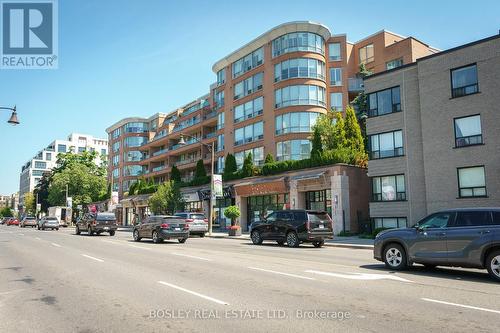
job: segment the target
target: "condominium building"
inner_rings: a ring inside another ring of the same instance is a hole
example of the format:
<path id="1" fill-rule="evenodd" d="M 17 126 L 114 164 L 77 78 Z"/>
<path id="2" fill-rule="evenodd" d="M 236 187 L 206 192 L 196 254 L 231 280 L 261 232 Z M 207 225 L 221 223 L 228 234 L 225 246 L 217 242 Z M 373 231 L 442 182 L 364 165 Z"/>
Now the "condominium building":
<path id="1" fill-rule="evenodd" d="M 11 202 L 11 196 L 9 195 L 0 195 L 0 209 L 8 207 L 10 208 Z"/>
<path id="2" fill-rule="evenodd" d="M 185 181 L 192 179 L 197 161 L 202 159 L 208 172 L 210 165 L 209 146 L 213 144 L 216 151 L 215 170 L 220 173 L 223 169 L 224 160 L 228 153 L 234 154 L 238 167 L 242 166 L 245 155 L 251 152 L 255 166 L 263 164 L 266 155 L 271 154 L 277 160 L 297 160 L 309 157 L 311 148 L 309 137 L 318 116 L 326 113 L 328 109 L 342 110 L 363 89 L 362 80 L 358 74 L 359 65 L 363 62 L 370 71 L 377 72 L 410 63 L 419 57 L 435 53 L 437 50 L 411 37 L 404 37 L 384 30 L 354 43 L 349 42 L 346 35 L 333 35 L 325 25 L 309 22 L 293 22 L 280 25 L 266 32 L 215 63 L 212 68 L 217 79 L 210 87 L 210 93 L 164 115 L 155 131 L 145 131 L 144 138 L 138 150 L 142 152 L 141 159 L 137 164 L 137 175 L 127 178 L 123 169 L 117 170 L 110 162 L 110 171 L 116 175 L 116 182 L 124 185 L 119 189 L 122 195 L 139 174 L 158 183 L 168 179 L 172 166 L 177 165 Z M 281 178 L 282 184 L 276 185 L 275 180 L 270 180 L 269 192 L 262 191 L 269 178 L 258 179 L 260 191 L 247 186 L 243 191 L 242 184 L 228 183 L 235 188 L 227 192 L 229 197 L 220 206 L 238 202 L 241 207 L 258 207 L 242 213 L 243 227 L 258 217 L 268 201 L 273 202 L 281 200 L 287 207 L 304 208 L 314 206 L 331 211 L 334 202 L 338 204 L 340 196 L 332 193 L 332 184 L 349 184 L 348 179 L 342 180 L 330 178 L 359 174 L 342 169 L 320 170 L 308 180 L 315 179 L 317 183 L 298 191 L 289 184 L 300 186 L 296 182 Z M 190 209 L 205 209 L 204 198 L 199 189 L 186 194 Z M 131 120 L 127 118 L 108 128 L 110 148 L 113 143 L 113 132 Z M 185 138 L 187 145 L 179 145 L 181 134 Z M 252 194 L 262 196 L 258 199 L 251 199 Z M 273 199 L 265 193 L 281 196 Z M 344 197 L 350 191 L 344 188 Z M 352 215 L 362 215 L 353 210 Z M 297 193 L 295 198 L 289 193 Z"/>
<path id="3" fill-rule="evenodd" d="M 99 153 L 99 157 L 95 162 L 99 164 L 107 159 L 108 145 L 108 141 L 105 139 L 96 138 L 90 135 L 71 133 L 66 140 L 55 140 L 41 150 L 32 158 L 23 165 L 21 169 L 20 179 L 19 202 L 21 206 L 24 204 L 24 195 L 29 192 L 32 192 L 44 173 L 51 170 L 56 166 L 57 158 L 57 154 L 69 152 L 80 153 L 86 151 L 95 151 Z"/>
<path id="4" fill-rule="evenodd" d="M 370 76 L 365 79 L 365 89 L 368 94 L 369 108 L 367 123 L 367 133 L 369 137 L 370 160 L 368 167 L 373 192 L 370 204 L 370 215 L 377 227 L 402 227 L 412 225 L 427 214 L 443 209 L 461 207 L 499 206 L 500 198 L 500 119 L 499 112 L 500 98 L 498 91 L 500 72 L 500 35 L 491 37 L 418 59 L 415 63 Z"/>

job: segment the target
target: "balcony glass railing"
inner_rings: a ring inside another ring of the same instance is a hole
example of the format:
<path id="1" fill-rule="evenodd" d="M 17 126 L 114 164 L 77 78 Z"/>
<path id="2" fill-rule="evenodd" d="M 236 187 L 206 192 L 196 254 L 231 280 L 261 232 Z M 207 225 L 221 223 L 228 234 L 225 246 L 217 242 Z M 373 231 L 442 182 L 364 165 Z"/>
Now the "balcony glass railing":
<path id="1" fill-rule="evenodd" d="M 169 149 L 165 148 L 153 153 L 152 155 L 155 156 L 157 156 L 165 153 L 169 151 Z"/>
<path id="2" fill-rule="evenodd" d="M 348 78 L 348 90 L 351 92 L 364 91 L 364 83 L 362 78 Z"/>
<path id="3" fill-rule="evenodd" d="M 216 136 L 216 132 L 214 131 L 215 132 L 207 133 L 204 137 L 204 139 L 208 139 L 212 138 Z"/>
<path id="4" fill-rule="evenodd" d="M 155 166 L 152 170 L 152 172 L 157 172 L 165 169 L 167 167 L 164 165 L 156 167 Z"/>
<path id="5" fill-rule="evenodd" d="M 217 116 L 217 112 L 216 111 L 212 111 L 212 112 L 205 114 L 204 117 L 205 120 L 208 119 L 212 118 Z"/>
<path id="6" fill-rule="evenodd" d="M 181 160 L 176 162 L 176 165 L 183 165 L 195 162 L 199 158 L 189 158 L 191 159 L 187 159 Z"/>

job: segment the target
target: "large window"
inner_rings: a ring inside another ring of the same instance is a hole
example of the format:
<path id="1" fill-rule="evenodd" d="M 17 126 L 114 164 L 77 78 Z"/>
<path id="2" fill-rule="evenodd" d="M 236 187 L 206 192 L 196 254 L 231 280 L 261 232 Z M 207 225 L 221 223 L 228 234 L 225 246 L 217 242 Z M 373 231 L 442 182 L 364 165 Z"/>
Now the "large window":
<path id="1" fill-rule="evenodd" d="M 234 122 L 237 123 L 247 119 L 249 119 L 262 114 L 263 112 L 263 97 L 259 97 L 255 99 L 243 104 L 237 105 L 234 109 Z"/>
<path id="2" fill-rule="evenodd" d="M 324 39 L 319 35 L 313 33 L 303 32 L 299 32 L 295 33 L 290 33 L 279 37 L 272 41 L 272 51 L 273 57 L 279 56 L 279 55 L 291 52 L 302 51 L 309 51 L 321 54 L 324 54 Z"/>
<path id="3" fill-rule="evenodd" d="M 386 69 L 388 70 L 393 69 L 399 67 L 403 65 L 403 60 L 404 59 L 400 58 L 398 59 L 397 59 L 390 61 L 386 63 Z"/>
<path id="4" fill-rule="evenodd" d="M 263 85 L 263 72 L 254 75 L 238 83 L 234 87 L 234 98 L 235 100 L 243 97 L 262 89 Z"/>
<path id="5" fill-rule="evenodd" d="M 127 133 L 143 133 L 148 131 L 148 123 L 142 122 L 132 122 L 124 125 L 124 132 Z"/>
<path id="6" fill-rule="evenodd" d="M 225 83 L 226 79 L 226 72 L 225 67 L 217 72 L 217 85 L 220 85 Z"/>
<path id="7" fill-rule="evenodd" d="M 459 198 L 476 197 L 483 197 L 487 195 L 486 191 L 485 172 L 484 166 L 479 166 L 475 167 L 466 167 L 457 169 L 458 176 Z"/>
<path id="8" fill-rule="evenodd" d="M 216 109 L 217 109 L 223 106 L 225 101 L 224 94 L 224 90 L 217 92 L 214 93 L 214 100 Z"/>
<path id="9" fill-rule="evenodd" d="M 407 218 L 405 217 L 376 217 L 378 218 L 373 218 L 375 228 L 403 228 L 407 227 Z"/>
<path id="10" fill-rule="evenodd" d="M 221 112 L 217 114 L 217 130 L 224 128 L 225 120 L 225 113 L 223 112 Z"/>
<path id="11" fill-rule="evenodd" d="M 217 157 L 217 173 L 222 174 L 224 170 L 225 164 L 225 158 L 224 156 L 221 156 Z"/>
<path id="12" fill-rule="evenodd" d="M 234 145 L 236 146 L 262 139 L 263 139 L 263 122 L 262 121 L 240 128 L 236 129 L 235 132 Z"/>
<path id="13" fill-rule="evenodd" d="M 120 141 L 116 141 L 118 142 L 113 143 L 112 149 L 114 153 L 118 152 L 120 149 Z"/>
<path id="14" fill-rule="evenodd" d="M 120 169 L 118 168 L 114 168 L 112 172 L 113 178 L 118 178 L 120 174 Z"/>
<path id="15" fill-rule="evenodd" d="M 276 155 L 278 161 L 289 160 L 299 160 L 306 159 L 310 157 L 311 147 L 311 142 L 308 140 L 292 140 L 288 141 L 277 142 L 276 146 L 277 150 L 277 157 Z"/>
<path id="16" fill-rule="evenodd" d="M 58 144 L 57 147 L 57 151 L 60 152 L 65 153 L 67 150 L 67 146 L 63 144 Z"/>
<path id="17" fill-rule="evenodd" d="M 46 159 L 47 161 L 51 161 L 52 159 L 52 153 L 46 153 Z"/>
<path id="18" fill-rule="evenodd" d="M 278 108 L 296 105 L 316 105 L 325 106 L 325 88 L 319 86 L 313 85 L 295 85 L 289 86 L 280 89 L 275 90 L 275 107 Z"/>
<path id="19" fill-rule="evenodd" d="M 35 168 L 40 169 L 46 169 L 47 167 L 47 166 L 46 162 L 36 161 L 35 162 Z"/>
<path id="20" fill-rule="evenodd" d="M 124 161 L 129 162 L 136 162 L 141 161 L 144 159 L 144 155 L 142 152 L 138 151 L 129 151 L 125 153 L 124 154 Z"/>
<path id="21" fill-rule="evenodd" d="M 274 81 L 276 82 L 287 79 L 300 77 L 325 79 L 325 66 L 324 62 L 315 59 L 305 58 L 296 58 L 287 60 L 275 65 L 275 70 Z"/>
<path id="22" fill-rule="evenodd" d="M 217 145 L 216 149 L 218 152 L 223 150 L 225 149 L 224 138 L 224 134 L 221 134 L 217 136 Z"/>
<path id="23" fill-rule="evenodd" d="M 359 63 L 361 64 L 368 63 L 374 61 L 374 50 L 373 43 L 359 49 Z"/>
<path id="24" fill-rule="evenodd" d="M 330 85 L 333 86 L 341 86 L 342 84 L 342 68 L 330 68 Z"/>
<path id="25" fill-rule="evenodd" d="M 247 154 L 252 154 L 252 157 L 254 165 L 262 165 L 264 162 L 264 148 L 262 147 L 258 147 L 256 148 L 255 148 L 239 152 L 237 152 L 234 154 L 238 169 L 242 168 L 245 157 L 249 155 Z"/>
<path id="26" fill-rule="evenodd" d="M 124 176 L 138 176 L 143 174 L 143 167 L 139 165 L 128 165 L 130 166 L 126 166 L 123 168 L 123 172 Z"/>
<path id="27" fill-rule="evenodd" d="M 119 128 L 115 129 L 112 133 L 112 139 L 114 139 L 118 138 L 121 134 L 121 128 Z"/>
<path id="28" fill-rule="evenodd" d="M 286 113 L 275 117 L 275 131 L 276 135 L 284 134 L 289 133 L 312 132 L 312 128 L 315 124 L 319 113 L 313 112 L 295 112 L 291 113 Z"/>
<path id="29" fill-rule="evenodd" d="M 391 88 L 369 94 L 368 99 L 368 114 L 370 117 L 382 115 L 401 111 L 400 90 L 400 86 Z"/>
<path id="30" fill-rule="evenodd" d="M 232 65 L 232 72 L 233 78 L 237 78 L 237 77 L 254 68 L 260 65 L 264 62 L 264 51 L 263 46 L 257 50 L 236 61 Z"/>
<path id="31" fill-rule="evenodd" d="M 392 176 L 372 177 L 372 201 L 399 201 L 406 200 L 405 179 L 405 175 L 396 175 Z"/>
<path id="32" fill-rule="evenodd" d="M 331 109 L 337 111 L 343 111 L 343 94 L 341 93 L 331 93 L 330 95 L 331 105 Z"/>
<path id="33" fill-rule="evenodd" d="M 114 155 L 112 159 L 112 164 L 113 166 L 117 166 L 119 164 L 120 160 L 120 155 L 118 154 L 116 155 Z"/>
<path id="34" fill-rule="evenodd" d="M 124 146 L 127 147 L 138 147 L 146 143 L 147 142 L 147 138 L 145 137 L 126 137 L 124 141 Z"/>
<path id="35" fill-rule="evenodd" d="M 385 158 L 389 157 L 402 156 L 404 153 L 402 135 L 402 130 L 397 131 L 379 134 L 369 136 L 370 159 L 374 159 Z"/>
<path id="36" fill-rule="evenodd" d="M 482 144 L 482 135 L 481 126 L 480 115 L 476 115 L 472 116 L 464 117 L 454 119 L 455 135 L 455 143 L 456 147 L 461 147 L 473 145 Z"/>
<path id="37" fill-rule="evenodd" d="M 471 65 L 451 70 L 451 79 L 452 97 L 455 98 L 479 92 L 478 91 L 478 87 L 477 68 L 476 64 Z"/>
<path id="38" fill-rule="evenodd" d="M 332 61 L 338 61 L 342 59 L 341 54 L 341 44 L 339 43 L 330 43 L 329 46 L 329 60 Z"/>
<path id="39" fill-rule="evenodd" d="M 453 226 L 458 227 L 485 226 L 488 226 L 492 224 L 491 217 L 491 212 L 487 210 L 479 210 L 477 211 L 461 211 L 457 212 L 457 215 L 455 223 Z"/>

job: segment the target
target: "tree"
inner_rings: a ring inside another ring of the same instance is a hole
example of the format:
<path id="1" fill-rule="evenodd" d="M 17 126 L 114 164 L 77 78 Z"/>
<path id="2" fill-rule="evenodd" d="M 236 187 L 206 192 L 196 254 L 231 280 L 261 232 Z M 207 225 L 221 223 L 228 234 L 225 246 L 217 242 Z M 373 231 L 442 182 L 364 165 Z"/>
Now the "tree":
<path id="1" fill-rule="evenodd" d="M 311 155 L 311 159 L 316 160 L 320 158 L 323 151 L 323 148 L 321 135 L 320 131 L 318 127 L 314 127 L 313 130 L 312 144 Z"/>
<path id="2" fill-rule="evenodd" d="M 333 125 L 333 130 L 330 142 L 327 142 L 327 147 L 333 150 L 342 148 L 346 147 L 347 144 L 344 119 L 341 112 L 335 112 L 334 116 Z"/>
<path id="3" fill-rule="evenodd" d="M 232 154 L 228 153 L 226 157 L 225 162 L 224 168 L 223 175 L 225 178 L 232 175 L 233 174 L 237 171 L 237 165 L 235 157 Z"/>
<path id="4" fill-rule="evenodd" d="M 10 207 L 5 207 L 1 209 L 0 210 L 0 216 L 3 217 L 13 217 L 13 213 Z"/>
<path id="5" fill-rule="evenodd" d="M 244 177 L 248 177 L 253 176 L 254 172 L 253 158 L 251 153 L 250 153 L 245 157 L 242 169 L 242 176 Z"/>
<path id="6" fill-rule="evenodd" d="M 236 221 L 235 221 L 239 216 L 240 218 L 240 211 L 238 206 L 234 205 L 227 207 L 224 211 L 224 213 L 225 217 L 230 219 L 231 221 L 231 226 L 235 226 L 236 225 Z"/>
<path id="7" fill-rule="evenodd" d="M 270 164 L 275 162 L 274 158 L 272 154 L 268 153 L 265 158 L 264 164 Z"/>
<path id="8" fill-rule="evenodd" d="M 196 166 L 194 179 L 202 179 L 207 177 L 206 168 L 205 170 L 204 164 L 202 159 L 198 160 Z"/>
<path id="9" fill-rule="evenodd" d="M 35 187 L 34 191 L 33 192 L 35 197 L 39 196 L 38 197 L 38 202 L 41 206 L 41 211 L 46 212 L 47 212 L 48 208 L 50 205 L 48 200 L 49 190 L 50 182 L 51 184 L 52 172 L 48 171 L 43 173 L 41 178 Z"/>
<path id="10" fill-rule="evenodd" d="M 354 110 L 351 106 L 347 106 L 345 113 L 345 118 L 344 125 L 346 142 L 346 146 L 355 152 L 364 152 L 365 150 L 364 143 L 364 139 L 361 132 L 360 126 L 356 117 Z"/>
<path id="11" fill-rule="evenodd" d="M 173 164 L 170 175 L 170 180 L 177 182 L 181 182 L 181 174 L 178 168 L 174 165 Z"/>
<path id="12" fill-rule="evenodd" d="M 179 211 L 184 211 L 185 201 L 180 191 L 178 184 L 173 181 L 168 181 L 160 185 L 159 185 L 157 190 L 150 198 L 148 202 L 151 209 L 155 215 L 164 215 L 162 214 L 172 215 Z"/>
<path id="13" fill-rule="evenodd" d="M 26 213 L 30 215 L 34 215 L 36 211 L 36 202 L 34 194 L 31 192 L 29 192 L 25 194 L 24 200 L 24 204 Z"/>

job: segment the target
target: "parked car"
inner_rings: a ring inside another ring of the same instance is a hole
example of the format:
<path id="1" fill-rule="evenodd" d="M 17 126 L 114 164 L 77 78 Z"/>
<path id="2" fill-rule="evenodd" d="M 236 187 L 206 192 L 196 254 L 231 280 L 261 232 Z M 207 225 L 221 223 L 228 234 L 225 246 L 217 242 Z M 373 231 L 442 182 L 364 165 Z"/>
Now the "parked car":
<path id="1" fill-rule="evenodd" d="M 25 228 L 23 227 L 29 226 L 33 228 L 37 226 L 37 221 L 36 217 L 32 216 L 26 216 L 21 220 L 20 225 L 20 227 Z"/>
<path id="2" fill-rule="evenodd" d="M 175 216 L 182 217 L 189 227 L 189 231 L 190 235 L 198 234 L 203 238 L 208 231 L 208 220 L 203 213 L 186 212 L 176 213 Z"/>
<path id="3" fill-rule="evenodd" d="M 45 216 L 38 220 L 38 230 L 43 230 L 48 229 L 55 230 L 59 230 L 59 223 L 57 217 Z"/>
<path id="4" fill-rule="evenodd" d="M 158 215 L 156 216 L 151 216 L 145 219 L 139 224 L 134 226 L 133 235 L 134 240 L 138 242 L 143 238 L 151 238 L 154 243 L 159 243 L 164 240 L 173 239 L 178 239 L 179 243 L 185 243 L 189 236 L 189 226 L 185 221 L 185 220 L 177 216 L 172 216 Z"/>
<path id="5" fill-rule="evenodd" d="M 500 282 L 500 208 L 466 208 L 441 211 L 429 215 L 410 228 L 394 229 L 383 231 L 376 236 L 374 247 L 374 258 L 385 263 L 386 267 L 395 270 L 402 270 L 415 263 L 419 263 L 431 268 L 438 266 L 448 266 L 487 269 L 491 277 Z"/>
<path id="6" fill-rule="evenodd" d="M 6 224 L 8 225 L 6 226 L 17 225 L 18 227 L 19 223 L 19 220 L 16 218 L 11 218 L 13 217 L 9 218 Z"/>
<path id="7" fill-rule="evenodd" d="M 117 229 L 116 217 L 114 213 L 106 212 L 99 212 L 97 213 L 87 213 L 80 219 L 76 223 L 76 229 L 75 231 L 77 235 L 80 235 L 82 231 L 86 232 L 91 236 L 95 234 L 99 235 L 104 232 L 108 232 L 110 236 L 114 236 Z"/>
<path id="8" fill-rule="evenodd" d="M 6 225 L 8 221 L 11 217 L 4 217 L 0 222 L 0 224 L 5 225 Z"/>
<path id="9" fill-rule="evenodd" d="M 311 243 L 318 248 L 323 246 L 325 239 L 333 239 L 333 223 L 327 212 L 307 210 L 280 210 L 272 213 L 262 220 L 257 222 L 252 223 L 250 233 L 253 244 L 259 245 L 265 240 L 275 240 L 280 246 L 286 242 L 289 247 L 297 247 L 302 243 L 306 242 Z"/>

